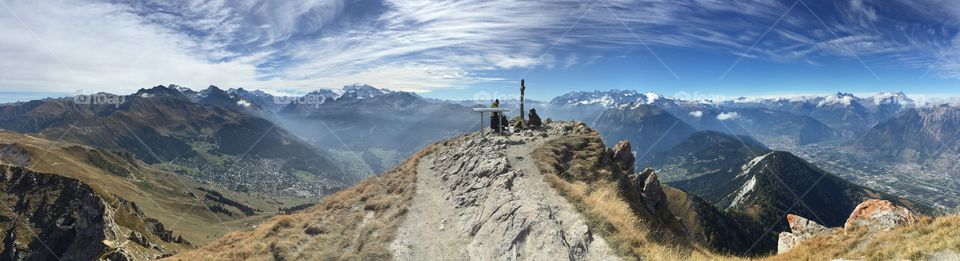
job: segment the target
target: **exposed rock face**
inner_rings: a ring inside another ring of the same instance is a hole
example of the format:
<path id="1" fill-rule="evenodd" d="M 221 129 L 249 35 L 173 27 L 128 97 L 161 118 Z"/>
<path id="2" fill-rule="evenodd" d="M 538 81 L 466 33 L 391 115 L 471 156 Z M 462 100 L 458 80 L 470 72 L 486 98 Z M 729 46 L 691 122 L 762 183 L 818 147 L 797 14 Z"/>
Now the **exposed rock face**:
<path id="1" fill-rule="evenodd" d="M 127 261 L 134 260 L 136 259 L 132 258 L 130 254 L 125 251 L 121 249 L 106 254 L 102 260 L 115 261 Z"/>
<path id="2" fill-rule="evenodd" d="M 664 193 L 656 173 L 651 169 L 647 168 L 642 173 L 629 175 L 629 182 L 631 187 L 638 195 L 644 199 L 645 205 L 650 211 L 654 211 L 659 207 L 664 205 L 666 197 Z"/>
<path id="3" fill-rule="evenodd" d="M 143 212 L 133 203 L 118 197 L 108 200 L 96 190 L 78 180 L 53 174 L 40 173 L 24 168 L 0 164 L 0 221 L 0 231 L 4 236 L 0 250 L 0 260 L 96 260 L 101 257 L 110 260 L 136 260 L 151 259 L 167 251 L 162 246 L 152 243 L 149 236 L 135 231 L 143 228 L 136 225 L 143 222 Z M 158 221 L 154 221 L 157 230 L 169 234 Z M 125 243 L 128 239 L 136 243 Z"/>
<path id="4" fill-rule="evenodd" d="M 906 208 L 898 206 L 887 200 L 869 199 L 859 204 L 851 214 L 844 225 L 844 230 L 851 229 L 856 227 L 865 226 L 869 232 L 877 232 L 890 230 L 900 225 L 916 222 L 916 218 L 914 214 Z M 779 236 L 778 247 L 778 254 L 787 252 L 794 247 L 804 241 L 814 237 L 828 233 L 832 230 L 805 218 L 790 214 L 787 217 L 791 232 L 781 232 Z"/>
<path id="5" fill-rule="evenodd" d="M 891 202 L 886 200 L 881 200 L 874 199 L 867 200 L 857 206 L 844 224 L 844 228 L 848 229 L 859 226 L 866 226 L 869 231 L 883 231 L 890 230 L 902 224 L 906 224 L 915 222 L 916 218 L 912 212 L 904 207 L 896 206 Z"/>
<path id="6" fill-rule="evenodd" d="M 159 220 L 152 218 L 145 218 L 144 222 L 146 226 L 147 231 L 156 236 L 160 239 L 166 242 L 170 242 L 184 244 L 190 244 L 181 237 L 183 236 L 174 235 L 173 231 L 167 230 L 164 226 Z"/>
<path id="7" fill-rule="evenodd" d="M 778 255 L 787 252 L 800 243 L 829 231 L 829 229 L 811 220 L 792 214 L 788 214 L 787 217 L 791 232 L 781 232 L 779 236 L 778 247 Z"/>
<path id="8" fill-rule="evenodd" d="M 67 260 L 94 260 L 107 251 L 108 246 L 103 242 L 116 239 L 118 228 L 112 220 L 112 213 L 100 197 L 96 196 L 92 189 L 78 181 L 50 174 L 34 173 L 22 167 L 0 166 L 0 189 L 6 192 L 3 205 L 13 209 L 2 209 L 6 222 L 0 222 L 0 226 L 5 232 L 1 255 L 3 260 L 41 260 L 57 258 Z M 50 251 L 45 250 L 44 245 L 51 247 Z"/>
<path id="9" fill-rule="evenodd" d="M 447 193 L 447 199 L 459 213 L 459 226 L 470 242 L 467 251 L 471 257 L 480 260 L 578 260 L 587 258 L 595 239 L 589 227 L 583 221 L 567 225 L 562 221 L 571 214 L 562 212 L 559 206 L 544 199 L 543 195 L 523 187 L 516 187 L 527 174 L 520 168 L 511 166 L 505 153 L 506 142 L 498 139 L 478 138 L 471 135 L 468 140 L 451 148 L 437 152 L 431 169 L 440 175 L 440 185 Z M 572 126 L 568 131 L 576 131 L 576 127 Z"/>
<path id="10" fill-rule="evenodd" d="M 633 173 L 634 171 L 635 158 L 632 152 L 630 142 L 626 140 L 624 140 L 617 143 L 609 152 L 614 161 L 618 164 L 622 173 Z"/>
<path id="11" fill-rule="evenodd" d="M 805 218 L 792 214 L 788 214 L 787 217 L 788 223 L 791 229 L 794 233 L 807 234 L 814 234 L 822 232 L 827 229 L 827 228 L 815 222 Z"/>

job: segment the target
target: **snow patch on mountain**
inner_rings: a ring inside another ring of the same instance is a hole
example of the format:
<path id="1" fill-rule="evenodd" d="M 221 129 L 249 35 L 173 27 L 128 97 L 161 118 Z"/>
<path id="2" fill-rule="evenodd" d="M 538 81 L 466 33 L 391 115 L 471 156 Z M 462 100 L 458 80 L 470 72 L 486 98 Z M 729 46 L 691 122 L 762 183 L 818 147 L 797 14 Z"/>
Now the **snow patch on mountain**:
<path id="1" fill-rule="evenodd" d="M 598 104 L 605 107 L 611 107 L 615 105 L 616 104 L 614 100 L 609 96 L 601 96 L 603 97 L 599 97 L 589 100 L 578 101 L 576 104 L 583 105 L 591 105 Z"/>
<path id="2" fill-rule="evenodd" d="M 675 101 L 671 98 L 668 98 L 662 95 L 652 92 L 641 93 L 631 90 L 610 90 L 608 91 L 576 92 L 571 92 L 555 98 L 549 103 L 559 105 L 598 105 L 607 108 L 619 108 L 634 107 L 644 105 L 649 105 Z"/>
<path id="3" fill-rule="evenodd" d="M 174 84 L 171 84 L 167 87 L 176 90 L 182 93 L 186 93 L 193 92 L 193 90 L 187 87 L 182 86 Z"/>
<path id="4" fill-rule="evenodd" d="M 872 101 L 873 104 L 878 106 L 881 105 L 912 105 L 916 103 L 902 92 L 881 92 L 867 99 L 868 100 Z"/>
<path id="5" fill-rule="evenodd" d="M 645 97 L 646 104 L 651 104 L 664 97 L 660 95 L 652 92 L 648 92 L 644 94 L 644 99 Z"/>
<path id="6" fill-rule="evenodd" d="M 387 89 L 379 89 L 369 85 L 365 84 L 361 84 L 357 84 L 349 85 L 343 87 L 341 97 L 351 97 L 357 99 L 364 99 L 371 98 L 390 93 L 393 92 Z"/>

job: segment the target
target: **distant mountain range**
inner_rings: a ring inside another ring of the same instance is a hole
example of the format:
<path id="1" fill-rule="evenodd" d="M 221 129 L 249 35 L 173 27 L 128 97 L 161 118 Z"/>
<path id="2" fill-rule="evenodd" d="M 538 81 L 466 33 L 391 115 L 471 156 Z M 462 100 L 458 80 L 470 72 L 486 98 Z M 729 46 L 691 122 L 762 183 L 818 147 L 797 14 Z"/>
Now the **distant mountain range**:
<path id="1" fill-rule="evenodd" d="M 197 91 L 178 85 L 160 86 L 135 93 L 118 106 L 102 106 L 71 103 L 69 98 L 0 105 L 0 127 L 27 133 L 42 133 L 52 140 L 62 133 L 67 140 L 118 150 L 127 150 L 146 162 L 178 161 L 171 168 L 195 176 L 206 162 L 220 162 L 220 155 L 236 158 L 243 156 L 245 148 L 259 138 L 256 133 L 274 127 L 247 156 L 259 166 L 279 166 L 289 182 L 308 179 L 303 173 L 320 173 L 329 190 L 351 184 L 366 176 L 386 170 L 413 152 L 434 141 L 483 128 L 470 108 L 489 105 L 489 101 L 449 101 L 424 98 L 413 93 L 395 91 L 363 84 L 354 84 L 338 89 L 319 89 L 301 96 L 275 96 L 263 91 L 239 88 L 223 90 L 214 86 Z M 680 145 L 698 131 L 709 131 L 734 135 L 744 141 L 751 140 L 771 149 L 792 151 L 796 148 L 836 143 L 860 154 L 895 162 L 921 162 L 934 157 L 942 163 L 955 159 L 960 147 L 949 133 L 957 130 L 951 106 L 933 107 L 916 102 L 902 93 L 882 93 L 864 98 L 845 93 L 821 96 L 803 96 L 791 98 L 740 98 L 723 101 L 677 99 L 654 93 L 629 90 L 569 92 L 547 102 L 527 101 L 527 108 L 536 108 L 542 118 L 578 120 L 591 124 L 606 140 L 631 140 L 638 165 L 662 164 L 671 148 Z M 277 150 L 301 155 L 305 159 L 318 158 L 310 163 L 297 161 L 265 164 Z M 502 107 L 517 109 L 517 101 L 504 98 Z M 685 175 L 692 175 L 714 168 L 709 165 Z M 233 170 L 224 168 L 210 171 L 226 173 Z M 228 178 L 220 183 L 241 182 L 233 178 Z M 234 166 L 243 169 L 255 167 L 242 164 Z"/>
<path id="2" fill-rule="evenodd" d="M 629 140 L 636 150 L 638 163 L 644 163 L 654 158 L 655 154 L 670 148 L 685 139 L 697 130 L 684 121 L 670 114 L 657 106 L 642 104 L 634 107 L 618 108 L 612 108 L 600 114 L 593 125 L 601 134 L 605 140 Z"/>
<path id="3" fill-rule="evenodd" d="M 293 212 L 301 209 L 328 214 L 336 211 L 362 228 L 368 217 L 396 222 L 379 212 L 407 207 L 388 202 L 409 200 L 415 189 L 416 158 L 428 155 L 428 150 L 397 168 L 403 159 L 430 144 L 484 128 L 470 108 L 488 106 L 487 101 L 446 101 L 424 98 L 416 94 L 357 84 L 335 90 L 322 89 L 300 96 L 275 96 L 261 90 L 207 88 L 197 91 L 177 85 L 149 87 L 105 103 L 56 98 L 0 105 L 0 170 L 5 178 L 0 181 L 7 204 L 17 206 L 14 212 L 0 209 L 0 227 L 15 239 L 4 241 L 4 249 L 20 249 L 43 259 L 34 246 L 24 247 L 16 243 L 66 234 L 64 245 L 86 246 L 88 242 L 92 251 L 62 250 L 69 257 L 101 256 L 114 252 L 113 240 L 139 240 L 151 258 L 171 252 L 151 245 L 180 249 L 235 227 L 247 227 L 277 212 Z M 796 214 L 830 227 L 841 226 L 856 205 L 868 198 L 882 198 L 920 213 L 931 213 L 931 208 L 887 191 L 903 192 L 900 188 L 854 184 L 843 178 L 860 172 L 826 171 L 815 164 L 835 164 L 836 158 L 814 161 L 809 158 L 843 152 L 888 162 L 946 166 L 960 158 L 960 108 L 921 105 L 899 93 L 884 93 L 864 99 L 846 93 L 785 99 L 738 99 L 727 101 L 689 101 L 633 91 L 616 90 L 567 93 L 548 102 L 529 101 L 527 108 L 537 108 L 542 118 L 579 120 L 590 124 L 564 122 L 546 133 L 491 137 L 475 136 L 457 149 L 475 156 L 435 158 L 468 176 L 476 173 L 458 160 L 468 160 L 478 168 L 522 168 L 532 159 L 523 151 L 500 151 L 509 145 L 516 149 L 550 135 L 561 138 L 552 160 L 560 177 L 571 167 L 585 178 L 564 185 L 573 193 L 610 193 L 593 201 L 626 196 L 625 208 L 664 230 L 652 234 L 669 238 L 699 237 L 693 242 L 736 253 L 759 254 L 776 248 L 777 232 L 789 230 L 784 214 Z M 336 199 L 318 207 L 294 206 L 365 181 L 372 182 L 348 191 L 347 195 L 380 195 L 348 197 L 352 205 L 337 205 Z M 196 231 L 176 230 L 188 240 L 179 239 L 160 222 L 175 226 L 181 218 L 173 210 L 192 225 L 210 227 L 218 220 L 224 228 Z M 121 234 L 102 229 L 84 230 L 57 221 L 106 216 L 100 224 Z M 313 236 L 328 233 L 327 226 L 285 226 L 282 220 L 270 224 Z M 35 212 L 22 228 L 7 217 Z M 608 150 L 602 141 L 630 141 Z M 494 164 L 477 155 L 496 155 L 502 164 Z M 41 236 L 23 234 L 23 227 L 44 231 Z M 504 100 L 503 107 L 516 109 L 516 101 Z M 92 237 L 69 237 L 71 233 L 89 233 Z M 487 175 L 466 182 L 489 182 Z M 597 173 L 610 175 L 605 179 L 588 178 Z M 515 183 L 498 183 L 511 192 Z M 443 177 L 458 189 L 471 190 Z M 48 194 L 65 200 L 59 205 Z M 632 169 L 655 169 L 634 174 Z M 948 167 L 944 175 L 957 175 Z M 395 173 L 371 178 L 375 173 Z M 916 182 L 910 189 L 927 185 Z M 78 213 L 78 208 L 94 211 Z"/>
<path id="4" fill-rule="evenodd" d="M 901 112 L 894 117 L 878 124 L 866 132 L 861 139 L 856 141 L 856 149 L 864 152 L 871 156 L 895 161 L 922 162 L 930 160 L 955 160 L 960 152 L 960 108 L 947 106 L 939 106 L 935 107 L 910 109 Z"/>
<path id="5" fill-rule="evenodd" d="M 348 86 L 340 96 L 327 96 L 323 102 L 315 104 L 290 103 L 281 109 L 274 115 L 278 123 L 317 145 L 338 150 L 354 152 L 370 170 L 369 174 L 379 173 L 388 169 L 412 153 L 426 145 L 435 141 L 479 129 L 479 115 L 473 112 L 467 106 L 429 101 L 413 93 L 387 91 L 367 86 Z M 302 99 L 313 99 L 310 95 Z"/>
<path id="6" fill-rule="evenodd" d="M 588 107 L 593 106 L 607 109 L 635 107 L 641 105 L 653 105 L 661 108 L 700 130 L 711 130 L 741 135 L 748 134 L 758 139 L 789 145 L 799 145 L 845 137 L 852 138 L 857 137 L 874 125 L 892 118 L 901 111 L 920 106 L 902 93 L 882 93 L 866 98 L 862 98 L 846 93 L 823 96 L 804 96 L 792 98 L 740 98 L 722 101 L 676 99 L 653 93 L 640 93 L 635 91 L 611 90 L 612 91 L 573 92 L 559 96 L 550 102 L 553 105 L 572 107 Z M 782 132 L 771 132 L 770 127 L 771 122 L 777 128 L 786 130 Z"/>
<path id="7" fill-rule="evenodd" d="M 201 92 L 185 92 L 173 87 L 158 86 L 127 95 L 120 104 L 80 104 L 71 99 L 49 99 L 0 106 L 0 128 L 41 135 L 52 140 L 63 140 L 113 150 L 130 152 L 137 158 L 147 163 L 161 165 L 170 170 L 220 184 L 233 190 L 289 194 L 293 196 L 315 196 L 342 188 L 363 178 L 348 174 L 329 152 L 315 147 L 265 119 L 245 111 L 246 106 L 239 105 L 232 96 L 213 86 Z"/>
<path id="8" fill-rule="evenodd" d="M 810 117 L 820 121 L 850 137 L 854 137 L 861 134 L 876 123 L 881 122 L 893 117 L 902 110 L 916 107 L 917 103 L 902 93 L 882 93 L 866 98 L 860 98 L 848 93 L 838 93 L 833 95 L 821 96 L 805 96 L 787 99 L 783 98 L 775 99 L 754 99 L 742 98 L 720 103 L 721 106 L 733 108 L 764 108 L 772 110 L 787 112 L 797 115 Z"/>
<path id="9" fill-rule="evenodd" d="M 746 137 L 738 137 L 716 132 L 699 132 L 666 153 L 658 167 L 665 178 L 670 177 L 669 185 L 699 196 L 737 219 L 753 238 L 764 238 L 760 243 L 763 249 L 776 246 L 778 233 L 769 233 L 771 226 L 775 232 L 788 229 L 782 217 L 788 213 L 817 218 L 817 222 L 829 226 L 841 226 L 851 211 L 863 200 L 874 198 L 886 199 L 911 207 L 916 211 L 929 212 L 927 207 L 871 189 L 853 184 L 831 174 L 788 152 L 770 150 Z"/>

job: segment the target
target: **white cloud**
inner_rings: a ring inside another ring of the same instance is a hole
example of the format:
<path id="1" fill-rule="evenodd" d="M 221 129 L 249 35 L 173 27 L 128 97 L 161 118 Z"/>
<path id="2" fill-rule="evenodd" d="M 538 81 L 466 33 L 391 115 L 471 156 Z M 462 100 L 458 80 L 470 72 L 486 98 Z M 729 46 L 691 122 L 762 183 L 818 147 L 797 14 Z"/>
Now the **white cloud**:
<path id="1" fill-rule="evenodd" d="M 854 100 L 854 96 L 851 94 L 845 94 L 843 95 L 837 94 L 835 95 L 831 95 L 823 97 L 823 100 L 819 102 L 817 106 L 837 105 L 850 106 Z"/>
<path id="2" fill-rule="evenodd" d="M 697 118 L 699 118 L 703 116 L 703 111 L 693 111 L 688 114 L 691 116 Z"/>
<path id="3" fill-rule="evenodd" d="M 717 119 L 722 121 L 725 120 L 730 120 L 738 118 L 739 116 L 737 112 L 722 112 L 716 116 Z"/>
<path id="4" fill-rule="evenodd" d="M 567 68 L 571 67 L 575 65 L 579 62 L 579 58 L 576 54 L 572 54 L 568 56 L 567 57 L 563 65 L 563 68 Z"/>
<path id="5" fill-rule="evenodd" d="M 139 0 L 100 2 L 77 0 L 3 0 L 13 15 L 0 15 L 0 55 L 0 90 L 29 89 L 39 91 L 71 91 L 83 89 L 123 92 L 158 84 L 177 83 L 193 87 L 210 85 L 284 90 L 294 88 L 336 87 L 355 82 L 366 82 L 379 86 L 403 90 L 426 91 L 503 80 L 503 76 L 488 76 L 487 71 L 540 68 L 568 68 L 577 64 L 589 64 L 598 59 L 584 52 L 596 53 L 640 45 L 640 39 L 653 46 L 719 49 L 729 53 L 744 53 L 783 12 L 791 1 L 611 0 L 597 2 L 572 0 L 550 1 L 455 1 L 447 2 L 384 0 L 341 0 L 159 1 Z M 885 17 L 874 1 L 858 0 L 837 7 L 839 15 L 820 14 L 831 28 L 825 28 L 800 6 L 745 56 L 749 59 L 824 62 L 823 57 L 898 54 L 907 66 L 930 67 L 941 76 L 960 78 L 958 40 L 944 44 L 943 35 L 949 29 L 913 27 L 882 30 Z M 905 10 L 957 24 L 960 9 L 953 1 L 897 1 Z M 932 33 L 910 37 L 898 37 L 907 32 L 926 32 L 928 28 Z"/>
<path id="6" fill-rule="evenodd" d="M 27 89 L 35 91 L 71 91 L 81 89 L 112 91 L 128 91 L 132 89 L 173 82 L 196 86 L 218 83 L 226 85 L 238 85 L 255 80 L 255 65 L 233 61 L 211 62 L 190 52 L 192 40 L 180 34 L 159 26 L 144 23 L 139 17 L 125 11 L 125 7 L 104 3 L 79 3 L 67 0 L 55 1 L 4 1 L 10 12 L 0 16 L 0 34 L 4 35 L 0 41 L 0 51 L 4 58 L 0 62 L 0 89 Z"/>

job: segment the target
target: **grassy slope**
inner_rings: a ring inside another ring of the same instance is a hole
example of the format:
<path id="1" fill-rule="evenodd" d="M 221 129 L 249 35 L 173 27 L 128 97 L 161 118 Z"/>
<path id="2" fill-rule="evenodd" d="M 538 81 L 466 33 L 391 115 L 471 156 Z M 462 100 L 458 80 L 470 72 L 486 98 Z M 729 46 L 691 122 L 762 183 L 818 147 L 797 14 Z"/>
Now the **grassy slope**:
<path id="1" fill-rule="evenodd" d="M 158 219 L 177 234 L 181 234 L 194 245 L 203 245 L 231 231 L 245 228 L 263 221 L 275 210 L 279 201 L 292 205 L 303 203 L 286 199 L 264 199 L 218 189 L 214 189 L 229 197 L 252 207 L 261 209 L 267 212 L 248 217 L 230 217 L 213 213 L 201 201 L 190 194 L 202 197 L 204 192 L 195 189 L 201 187 L 212 189 L 210 186 L 196 182 L 188 178 L 176 177 L 169 173 L 157 170 L 142 164 L 138 167 L 127 161 L 108 152 L 66 142 L 58 142 L 0 130 L 0 144 L 15 144 L 28 151 L 31 161 L 26 165 L 36 171 L 56 174 L 76 179 L 91 186 L 105 198 L 111 198 L 115 195 L 137 204 L 147 216 Z M 125 177 L 109 171 L 120 172 L 124 169 L 129 171 L 129 175 Z"/>
<path id="2" fill-rule="evenodd" d="M 833 257 L 854 257 L 863 256 L 873 259 L 922 256 L 946 249 L 960 250 L 960 217 L 925 218 L 918 224 L 870 236 L 860 232 L 823 237 L 801 245 L 786 255 L 751 258 L 742 258 L 714 252 L 693 244 L 667 243 L 661 231 L 656 230 L 648 213 L 637 213 L 620 193 L 616 183 L 607 179 L 615 174 L 598 162 L 603 145 L 596 135 L 588 137 L 562 137 L 533 152 L 547 181 L 582 213 L 596 233 L 605 238 L 610 247 L 626 259 L 673 260 L 829 260 Z M 369 260 L 390 259 L 391 255 L 388 249 L 415 190 L 415 170 L 418 159 L 446 144 L 440 143 L 428 147 L 389 172 L 372 177 L 351 188 L 329 196 L 317 205 L 297 213 L 275 217 L 252 230 L 232 233 L 205 247 L 175 256 L 170 260 L 269 260 L 284 259 L 327 260 L 332 259 Z M 670 199 L 686 202 L 675 195 L 678 191 L 665 187 Z M 568 171 L 557 174 L 558 166 L 569 166 Z M 570 182 L 560 176 L 578 179 Z"/>
<path id="3" fill-rule="evenodd" d="M 830 235 L 819 237 L 803 243 L 787 253 L 770 258 L 774 260 L 830 260 L 836 258 L 872 260 L 921 260 L 938 253 L 947 252 L 960 253 L 960 215 L 951 215 L 934 218 L 925 217 L 915 224 L 898 228 L 893 230 L 869 235 L 862 230 L 843 231 L 839 229 Z"/>
<path id="4" fill-rule="evenodd" d="M 303 211 L 287 215 L 277 216 L 260 225 L 255 230 L 232 233 L 205 247 L 171 257 L 170 260 L 328 260 L 335 259 L 370 260 L 390 259 L 389 243 L 393 241 L 397 229 L 401 223 L 416 189 L 416 167 L 418 160 L 444 144 L 439 143 L 430 146 L 412 156 L 406 161 L 384 174 L 373 176 L 351 188 L 338 192 L 326 197 L 318 204 Z"/>
<path id="5" fill-rule="evenodd" d="M 671 229 L 658 229 L 663 227 L 663 222 L 656 220 L 654 214 L 631 206 L 630 201 L 623 196 L 614 177 L 616 171 L 602 157 L 604 146 L 596 132 L 582 136 L 562 137 L 548 143 L 535 151 L 533 157 L 537 160 L 538 166 L 545 176 L 545 181 L 556 189 L 584 215 L 589 225 L 597 231 L 617 254 L 627 259 L 677 260 L 695 258 L 706 258 L 705 253 L 697 247 L 677 239 Z"/>
<path id="6" fill-rule="evenodd" d="M 936 218 L 925 217 L 917 224 L 902 227 L 895 230 L 868 235 L 861 231 L 852 231 L 846 235 L 842 232 L 826 237 L 822 237 L 802 244 L 787 254 L 752 258 L 737 257 L 708 250 L 695 244 L 677 244 L 658 239 L 656 231 L 652 229 L 650 217 L 632 210 L 629 201 L 618 191 L 616 183 L 603 179 L 612 175 L 610 170 L 603 167 L 599 158 L 603 145 L 595 135 L 583 137 L 564 137 L 550 142 L 533 153 L 545 175 L 545 180 L 555 188 L 583 214 L 593 229 L 624 259 L 675 260 L 829 260 L 838 257 L 857 259 L 865 258 L 869 260 L 918 259 L 945 250 L 960 252 L 960 216 L 956 215 Z M 685 201 L 681 191 L 665 187 L 669 200 Z M 689 211 L 678 211 L 684 220 L 695 220 L 699 218 Z M 687 224 L 693 231 L 704 230 L 699 224 Z M 671 209 L 686 208 L 691 206 L 671 205 Z"/>

